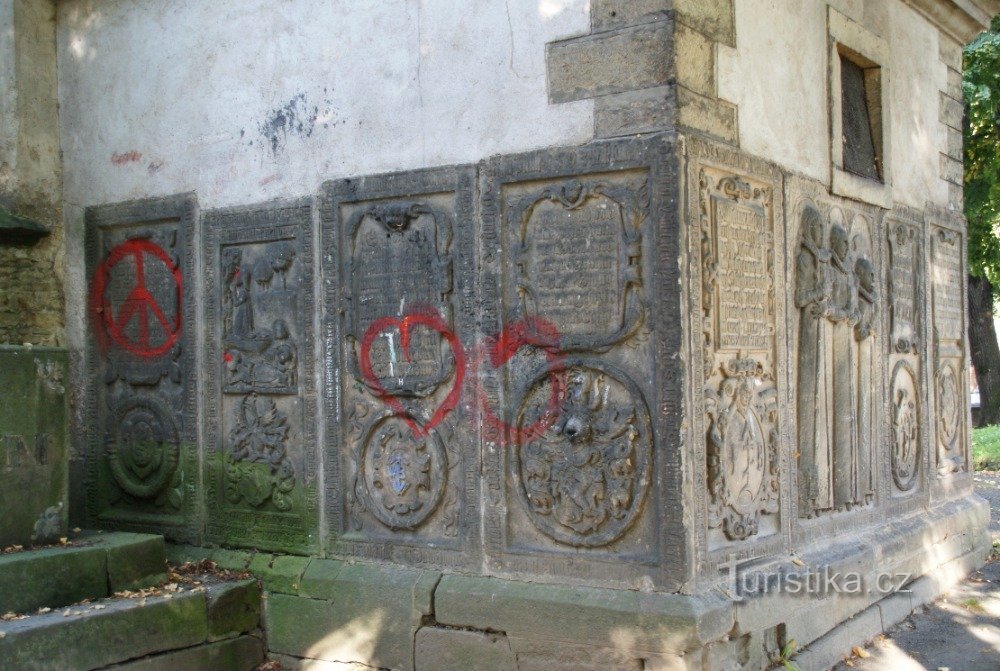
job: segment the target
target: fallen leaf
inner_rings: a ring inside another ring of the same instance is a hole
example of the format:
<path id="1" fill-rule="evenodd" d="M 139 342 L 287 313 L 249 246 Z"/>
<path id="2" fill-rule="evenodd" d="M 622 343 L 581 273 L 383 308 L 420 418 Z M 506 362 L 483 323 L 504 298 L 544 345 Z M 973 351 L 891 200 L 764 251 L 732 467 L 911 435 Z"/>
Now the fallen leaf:
<path id="1" fill-rule="evenodd" d="M 798 557 L 792 556 L 791 560 L 794 565 L 801 567 L 805 566 L 805 562 L 804 562 L 800 559 Z"/>
<path id="2" fill-rule="evenodd" d="M 857 656 L 862 659 L 867 658 L 871 656 L 866 650 L 858 646 L 854 646 L 851 651 Z"/>

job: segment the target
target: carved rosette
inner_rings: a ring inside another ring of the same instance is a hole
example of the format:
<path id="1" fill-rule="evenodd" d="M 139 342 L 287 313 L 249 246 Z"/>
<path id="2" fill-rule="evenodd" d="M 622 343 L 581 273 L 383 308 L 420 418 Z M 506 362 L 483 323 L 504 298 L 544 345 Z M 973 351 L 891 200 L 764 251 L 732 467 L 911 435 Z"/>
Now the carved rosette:
<path id="1" fill-rule="evenodd" d="M 762 365 L 751 359 L 736 358 L 723 365 L 724 378 L 718 391 L 706 389 L 707 438 L 709 501 L 709 528 L 721 528 L 729 540 L 744 540 L 758 533 L 760 514 L 778 513 L 778 453 L 777 394 L 772 381 L 764 375 Z"/>
<path id="2" fill-rule="evenodd" d="M 269 500 L 278 511 L 289 511 L 292 507 L 292 494 L 296 481 L 294 468 L 286 449 L 289 429 L 287 416 L 280 412 L 272 398 L 252 394 L 243 398 L 236 410 L 234 426 L 229 435 L 229 446 L 226 457 L 226 498 L 233 503 L 244 501 L 255 508 L 260 508 Z"/>
<path id="3" fill-rule="evenodd" d="M 944 362 L 939 371 L 937 381 L 937 424 L 939 449 L 938 454 L 938 469 L 941 474 L 959 472 L 964 465 L 960 440 L 960 429 L 964 407 L 959 384 L 959 376 L 950 362 Z"/>
<path id="4" fill-rule="evenodd" d="M 905 361 L 900 361 L 896 364 L 892 377 L 891 441 L 891 465 L 893 481 L 897 489 L 902 492 L 912 491 L 918 481 L 920 458 L 920 411 L 917 390 L 916 375 L 911 365 Z"/>
<path id="5" fill-rule="evenodd" d="M 622 537 L 640 514 L 650 483 L 652 463 L 652 435 L 649 414 L 640 392 L 633 382 L 622 374 L 596 362 L 578 362 L 573 364 L 554 364 L 537 376 L 520 403 L 515 422 L 517 437 L 512 448 L 515 452 L 511 461 L 522 504 L 536 528 L 554 541 L 577 547 L 597 547 L 609 544 Z"/>
<path id="6" fill-rule="evenodd" d="M 437 433 L 433 430 L 417 436 L 405 420 L 397 415 L 386 415 L 376 421 L 369 430 L 361 448 L 358 460 L 360 467 L 355 486 L 358 501 L 380 521 L 392 530 L 412 530 L 423 524 L 440 505 L 447 483 L 447 458 L 444 447 Z"/>
<path id="7" fill-rule="evenodd" d="M 180 458 L 179 435 L 170 410 L 163 402 L 152 396 L 130 396 L 112 407 L 113 420 L 107 444 L 107 456 L 112 475 L 121 489 L 131 496 L 142 499 L 154 499 L 169 486 L 174 477 Z"/>

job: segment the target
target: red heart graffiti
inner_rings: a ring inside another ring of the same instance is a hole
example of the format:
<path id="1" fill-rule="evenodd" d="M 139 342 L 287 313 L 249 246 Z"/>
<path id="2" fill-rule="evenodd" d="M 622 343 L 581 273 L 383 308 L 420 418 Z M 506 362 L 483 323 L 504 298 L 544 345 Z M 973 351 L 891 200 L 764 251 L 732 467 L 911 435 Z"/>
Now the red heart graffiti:
<path id="1" fill-rule="evenodd" d="M 415 437 L 420 438 L 426 436 L 429 431 L 436 426 L 456 407 L 461 395 L 466 366 L 464 353 L 460 340 L 434 308 L 414 307 L 401 317 L 389 316 L 375 320 L 368 328 L 363 336 L 359 354 L 359 363 L 362 375 L 365 381 L 392 410 L 406 421 Z M 436 332 L 448 342 L 455 364 L 454 382 L 448 394 L 426 424 L 422 426 L 410 416 L 398 398 L 386 391 L 373 371 L 370 356 L 371 347 L 375 339 L 389 329 L 394 327 L 399 329 L 402 350 L 407 362 L 410 361 L 409 343 L 412 329 L 421 326 Z"/>
<path id="2" fill-rule="evenodd" d="M 505 436 L 516 432 L 522 440 L 533 440 L 541 436 L 552 425 L 558 414 L 561 382 L 554 370 L 564 356 L 559 348 L 560 334 L 555 325 L 539 316 L 528 318 L 507 324 L 495 338 L 488 338 L 483 341 L 474 360 L 474 370 L 478 373 L 479 367 L 485 360 L 494 368 L 500 368 L 513 358 L 522 347 L 528 346 L 543 349 L 552 370 L 552 390 L 547 411 L 535 422 L 516 431 L 495 414 L 483 389 L 477 387 L 477 393 L 484 423 L 502 440 Z"/>

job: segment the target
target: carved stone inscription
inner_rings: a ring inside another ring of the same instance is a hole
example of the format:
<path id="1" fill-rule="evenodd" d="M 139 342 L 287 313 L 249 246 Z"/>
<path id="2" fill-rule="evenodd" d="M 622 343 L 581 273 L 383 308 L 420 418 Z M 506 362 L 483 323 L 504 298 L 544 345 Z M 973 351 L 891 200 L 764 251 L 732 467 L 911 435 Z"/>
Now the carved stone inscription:
<path id="1" fill-rule="evenodd" d="M 191 340 L 193 317 L 191 240 L 194 198 L 184 196 L 88 209 L 87 254 L 91 276 L 88 423 L 95 428 L 88 449 L 88 514 L 92 524 L 115 528 L 158 531 L 178 540 L 195 540 L 198 523 L 194 515 L 199 476 L 195 451 L 196 422 L 195 381 Z"/>
<path id="2" fill-rule="evenodd" d="M 512 200 L 507 214 L 510 230 L 517 236 L 510 253 L 517 272 L 514 319 L 538 317 L 551 324 L 560 335 L 560 346 L 564 350 L 604 348 L 622 340 L 639 326 L 643 312 L 639 295 L 641 284 L 641 229 L 648 212 L 648 191 L 644 177 L 627 178 L 616 176 L 605 181 L 599 178 L 552 183 Z"/>
<path id="3" fill-rule="evenodd" d="M 210 293 L 206 303 L 208 328 L 211 396 L 206 406 L 209 422 L 210 463 L 208 534 L 215 541 L 275 550 L 314 551 L 317 514 L 315 435 L 309 408 L 316 407 L 312 381 L 312 260 L 309 205 L 303 202 L 207 212 L 206 264 Z"/>
<path id="4" fill-rule="evenodd" d="M 918 490 L 925 454 L 924 404 L 923 369 L 925 307 L 923 283 L 923 239 L 924 213 L 898 205 L 892 212 L 887 213 L 885 231 L 888 244 L 888 291 L 886 304 L 891 322 L 887 340 L 890 370 L 889 379 L 889 445 L 892 494 L 899 497 Z"/>
<path id="5" fill-rule="evenodd" d="M 919 284 L 920 278 L 917 270 L 919 262 L 919 228 L 903 221 L 890 222 L 889 234 L 890 262 L 889 307 L 891 318 L 891 348 L 898 353 L 912 353 L 916 355 L 919 341 L 918 328 Z"/>
<path id="6" fill-rule="evenodd" d="M 715 544 L 751 539 L 762 532 L 761 519 L 779 513 L 779 437 L 775 361 L 777 350 L 775 286 L 775 232 L 774 181 L 781 178 L 763 166 L 756 166 L 767 179 L 737 173 L 715 161 L 720 159 L 727 164 L 737 158 L 697 146 L 705 159 L 693 160 L 688 173 L 697 177 L 697 215 L 700 252 L 702 354 L 705 414 L 699 432 L 704 431 L 708 524 Z M 772 517 L 764 535 L 776 530 L 776 518 Z"/>
<path id="7" fill-rule="evenodd" d="M 714 213 L 718 287 L 718 308 L 716 312 L 719 350 L 744 350 L 769 351 L 773 346 L 774 319 L 773 310 L 773 238 L 768 208 L 769 194 L 756 203 L 712 195 Z M 748 190 L 750 185 L 733 181 L 731 188 Z"/>
<path id="8" fill-rule="evenodd" d="M 462 551 L 465 540 L 474 532 L 466 507 L 475 505 L 477 489 L 468 456 L 476 439 L 471 405 L 460 402 L 466 385 L 467 353 L 478 306 L 471 292 L 474 178 L 471 170 L 448 168 L 325 183 L 322 232 L 328 282 L 326 293 L 328 366 L 346 372 L 336 380 L 329 380 L 327 482 L 331 488 L 328 509 L 332 553 L 426 562 L 464 563 L 473 559 Z"/>
<path id="9" fill-rule="evenodd" d="M 934 317 L 934 335 L 937 342 L 950 341 L 959 343 L 963 340 L 964 312 L 964 278 L 962 260 L 965 250 L 961 236 L 956 232 L 941 228 L 935 228 L 932 237 L 931 276 Z"/>
<path id="10" fill-rule="evenodd" d="M 931 238 L 930 272 L 931 278 L 935 367 L 934 375 L 936 454 L 936 469 L 940 476 L 967 470 L 967 384 L 965 380 L 965 346 L 964 342 L 965 322 L 964 316 L 965 276 L 964 266 L 965 240 L 959 231 L 932 225 L 930 234 Z"/>
<path id="11" fill-rule="evenodd" d="M 402 319 L 405 315 L 424 311 L 450 318 L 450 295 L 452 291 L 452 277 L 449 254 L 451 242 L 451 218 L 446 211 L 435 209 L 429 202 L 405 201 L 382 203 L 354 211 L 348 219 L 346 293 L 351 312 L 352 338 L 355 344 L 355 371 L 358 379 L 381 392 L 406 396 L 424 396 L 434 391 L 447 375 L 445 343 L 439 334 L 427 329 L 414 329 L 411 335 L 402 324 L 378 328 L 379 321 L 389 317 Z M 367 379 L 361 373 L 360 357 L 366 357 L 374 379 Z M 361 344 L 374 324 L 378 330 L 376 336 L 363 352 Z"/>

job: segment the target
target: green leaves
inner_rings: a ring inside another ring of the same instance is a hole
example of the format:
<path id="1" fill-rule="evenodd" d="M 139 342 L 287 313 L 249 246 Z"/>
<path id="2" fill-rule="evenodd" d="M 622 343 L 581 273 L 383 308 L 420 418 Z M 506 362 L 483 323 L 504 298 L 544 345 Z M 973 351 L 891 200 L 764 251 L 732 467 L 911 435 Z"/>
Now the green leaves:
<path id="1" fill-rule="evenodd" d="M 993 20 L 990 30 L 983 33 L 964 49 L 964 76 L 962 88 L 965 110 L 964 130 L 964 151 L 965 213 L 969 223 L 969 261 L 971 274 L 987 278 L 994 287 L 1000 287 L 1000 16 Z"/>

